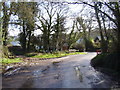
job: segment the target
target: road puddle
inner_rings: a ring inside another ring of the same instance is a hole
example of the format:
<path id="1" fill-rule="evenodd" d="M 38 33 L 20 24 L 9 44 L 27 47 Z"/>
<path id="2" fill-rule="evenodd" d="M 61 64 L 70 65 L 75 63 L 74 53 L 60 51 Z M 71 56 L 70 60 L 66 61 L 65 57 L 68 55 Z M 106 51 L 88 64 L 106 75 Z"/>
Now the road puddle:
<path id="1" fill-rule="evenodd" d="M 43 72 L 47 71 L 50 67 L 51 66 L 45 66 L 47 67 L 43 68 L 41 72 Z"/>
<path id="2" fill-rule="evenodd" d="M 80 70 L 80 66 L 76 66 L 74 67 L 77 77 L 79 78 L 80 82 L 83 82 L 83 76 L 81 71 Z"/>
<path id="3" fill-rule="evenodd" d="M 14 68 L 8 68 L 6 72 L 4 74 L 5 76 L 9 76 L 14 74 L 16 72 L 20 70 L 21 68 L 20 67 L 18 68 L 14 69 L 16 68 L 12 69 Z"/>
<path id="4" fill-rule="evenodd" d="M 88 61 L 88 59 L 90 59 L 89 55 L 84 57 L 84 54 L 83 57 L 80 55 L 77 56 L 79 57 L 75 56 L 71 56 L 71 57 L 64 60 L 64 62 L 62 61 L 63 62 L 56 60 L 52 61 L 52 59 L 50 62 L 46 61 L 40 61 L 39 59 L 39 62 L 37 61 L 32 64 L 30 62 L 24 63 L 23 64 L 20 68 L 20 66 L 17 68 L 10 67 L 6 67 L 7 73 L 6 71 L 6 75 L 8 75 L 8 77 L 3 77 L 3 87 L 7 87 L 24 88 L 115 88 L 119 86 L 120 86 L 119 83 L 115 82 L 113 82 L 110 78 L 103 74 L 97 71 L 92 67 L 90 65 Z M 26 66 L 23 65 L 25 64 Z M 23 66 L 25 67 L 22 67 Z M 14 74 L 16 75 L 13 75 Z"/>
<path id="5" fill-rule="evenodd" d="M 54 79 L 59 79 L 60 78 L 60 74 L 55 74 L 54 77 Z"/>

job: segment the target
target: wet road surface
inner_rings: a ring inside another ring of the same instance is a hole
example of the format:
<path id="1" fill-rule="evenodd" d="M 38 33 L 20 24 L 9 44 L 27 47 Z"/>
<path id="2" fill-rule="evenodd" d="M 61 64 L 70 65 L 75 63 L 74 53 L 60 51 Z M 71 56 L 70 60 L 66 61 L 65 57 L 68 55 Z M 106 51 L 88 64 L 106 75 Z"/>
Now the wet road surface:
<path id="1" fill-rule="evenodd" d="M 95 70 L 95 69 L 90 66 L 90 60 L 97 55 L 95 54 L 97 53 L 87 53 L 89 54 L 79 55 L 71 55 L 66 57 L 55 59 L 46 60 L 42 61 L 35 62 L 29 63 L 34 65 L 30 66 L 25 66 L 20 68 L 20 70 L 16 71 L 11 74 L 5 74 L 2 79 L 2 84 L 3 88 L 115 88 L 117 82 L 110 80 L 112 79 L 108 76 Z"/>

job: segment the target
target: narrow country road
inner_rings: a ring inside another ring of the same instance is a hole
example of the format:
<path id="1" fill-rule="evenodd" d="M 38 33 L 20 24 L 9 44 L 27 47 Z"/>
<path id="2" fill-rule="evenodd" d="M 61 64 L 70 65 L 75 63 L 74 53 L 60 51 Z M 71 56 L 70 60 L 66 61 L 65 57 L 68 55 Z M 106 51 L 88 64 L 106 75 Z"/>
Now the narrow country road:
<path id="1" fill-rule="evenodd" d="M 36 62 L 40 64 L 38 65 L 28 66 L 24 66 L 24 68 L 22 68 L 18 71 L 13 73 L 14 74 L 8 75 L 4 75 L 2 79 L 3 82 L 2 83 L 3 88 L 111 88 L 115 87 L 115 82 L 112 81 L 108 76 L 103 74 L 99 72 L 94 70 L 90 65 L 90 60 L 97 55 L 95 54 L 97 53 L 87 53 L 89 54 L 79 55 L 72 55 L 65 57 L 56 59 L 52 59 Z"/>

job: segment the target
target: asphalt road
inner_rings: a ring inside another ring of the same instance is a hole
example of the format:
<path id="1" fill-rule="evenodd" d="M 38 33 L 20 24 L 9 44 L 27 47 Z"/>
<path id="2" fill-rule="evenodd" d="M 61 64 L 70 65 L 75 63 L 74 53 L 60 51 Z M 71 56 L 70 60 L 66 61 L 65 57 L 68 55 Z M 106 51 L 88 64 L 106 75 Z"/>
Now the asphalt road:
<path id="1" fill-rule="evenodd" d="M 97 71 L 93 68 L 91 67 L 90 62 L 91 59 L 96 56 L 96 53 L 87 53 L 89 54 L 79 55 L 71 55 L 66 57 L 55 59 L 52 60 L 52 59 L 44 61 L 39 61 L 40 65 L 27 66 L 23 66 L 25 67 L 20 69 L 20 70 L 9 75 L 4 75 L 2 79 L 3 83 L 2 84 L 3 88 L 111 88 L 115 87 L 115 83 L 117 82 L 112 81 L 110 77 Z M 32 63 L 34 63 L 33 61 Z"/>

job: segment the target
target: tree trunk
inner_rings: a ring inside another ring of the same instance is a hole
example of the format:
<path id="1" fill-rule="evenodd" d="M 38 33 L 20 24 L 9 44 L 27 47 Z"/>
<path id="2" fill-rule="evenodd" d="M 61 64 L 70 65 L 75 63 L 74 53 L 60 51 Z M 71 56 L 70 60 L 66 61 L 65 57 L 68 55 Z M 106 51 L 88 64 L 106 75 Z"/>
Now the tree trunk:
<path id="1" fill-rule="evenodd" d="M 31 35 L 31 31 L 29 31 L 28 38 L 27 50 L 28 53 L 30 51 L 30 47 Z"/>
<path id="2" fill-rule="evenodd" d="M 8 24 L 10 16 L 8 13 L 7 6 L 6 7 L 5 2 L 2 3 L 3 7 L 3 19 L 2 32 L 2 56 L 5 57 L 9 57 L 9 51 L 7 45 L 7 40 L 8 28 Z"/>
<path id="3" fill-rule="evenodd" d="M 26 32 L 25 21 L 23 19 L 23 51 L 26 52 Z"/>
<path id="4" fill-rule="evenodd" d="M 101 38 L 101 47 L 102 53 L 106 53 L 108 51 L 106 49 L 104 37 L 102 31 L 101 23 L 100 19 L 98 15 L 99 13 L 97 4 L 95 2 L 95 8 L 94 6 L 95 12 L 95 13 L 97 20 L 99 28 L 99 30 Z"/>
<path id="5" fill-rule="evenodd" d="M 105 23 L 105 19 L 103 18 L 105 18 L 102 14 L 101 12 L 101 18 L 102 16 L 104 30 L 106 38 L 106 40 L 104 40 L 105 44 L 104 42 L 105 46 L 104 44 L 105 48 L 105 52 L 109 51 L 108 50 L 109 39 L 106 29 Z"/>
<path id="6" fill-rule="evenodd" d="M 5 4 L 5 1 L 3 4 L 3 23 L 2 30 L 3 28 L 2 33 L 3 45 L 3 46 L 7 46 L 7 38 L 8 28 L 9 16 L 7 13 L 7 8 Z"/>
<path id="7" fill-rule="evenodd" d="M 120 23 L 119 23 L 117 36 L 118 41 L 116 42 L 118 42 L 117 45 L 118 43 L 117 48 L 117 52 L 120 53 Z"/>
<path id="8" fill-rule="evenodd" d="M 115 13 L 114 11 L 117 23 L 117 29 L 118 27 L 117 34 L 117 38 L 118 42 L 117 45 L 118 43 L 117 48 L 117 52 L 119 52 L 120 54 L 120 12 L 119 5 L 116 1 Z"/>
<path id="9" fill-rule="evenodd" d="M 43 32 L 43 48 L 45 52 L 47 49 L 47 32 L 45 32 L 47 31 Z"/>

